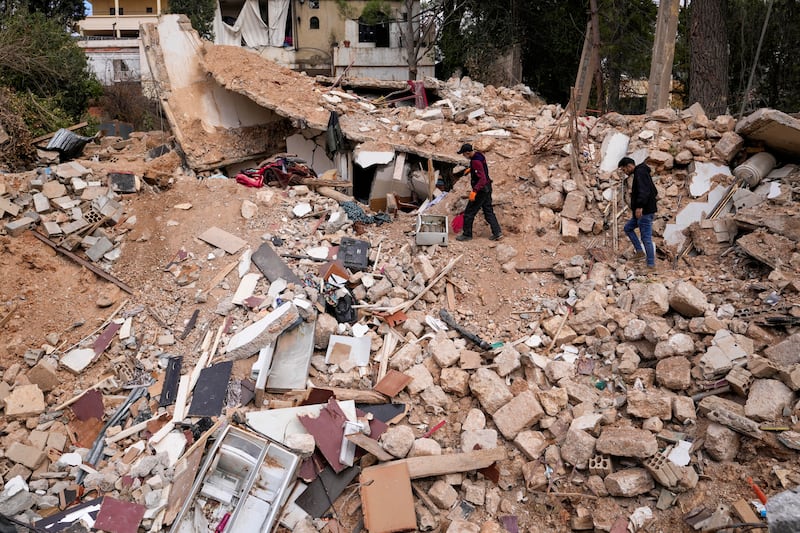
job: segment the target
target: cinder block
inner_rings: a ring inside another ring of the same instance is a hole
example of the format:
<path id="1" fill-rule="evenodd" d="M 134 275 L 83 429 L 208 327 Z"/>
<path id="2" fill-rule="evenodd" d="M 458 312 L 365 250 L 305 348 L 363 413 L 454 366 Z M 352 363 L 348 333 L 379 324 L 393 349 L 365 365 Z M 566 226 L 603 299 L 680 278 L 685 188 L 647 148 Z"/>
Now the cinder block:
<path id="1" fill-rule="evenodd" d="M 737 366 L 732 368 L 725 378 L 734 392 L 740 396 L 747 397 L 751 386 L 754 380 L 753 376 L 749 371 L 742 367 Z"/>
<path id="2" fill-rule="evenodd" d="M 677 486 L 682 476 L 681 475 L 680 467 L 668 460 L 665 452 L 662 452 L 648 458 L 643 465 L 658 483 L 667 488 L 673 488 Z"/>
<path id="3" fill-rule="evenodd" d="M 588 467 L 590 474 L 599 476 L 603 478 L 613 472 L 613 466 L 611 456 L 604 454 L 596 454 L 589 459 Z"/>
<path id="4" fill-rule="evenodd" d="M 28 230 L 35 221 L 28 217 L 22 217 L 18 219 L 7 223 L 6 222 L 5 228 L 7 233 L 11 236 L 17 236 Z"/>
<path id="5" fill-rule="evenodd" d="M 747 368 L 754 378 L 773 378 L 778 372 L 777 365 L 768 359 L 760 357 L 751 357 L 748 362 Z"/>

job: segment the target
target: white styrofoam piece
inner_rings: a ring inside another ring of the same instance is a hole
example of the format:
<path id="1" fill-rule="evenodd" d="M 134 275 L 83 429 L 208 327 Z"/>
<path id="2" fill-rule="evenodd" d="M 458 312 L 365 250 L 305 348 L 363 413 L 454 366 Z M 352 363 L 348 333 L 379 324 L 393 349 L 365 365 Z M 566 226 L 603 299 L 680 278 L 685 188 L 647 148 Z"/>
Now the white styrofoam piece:
<path id="1" fill-rule="evenodd" d="M 171 432 L 159 442 L 154 444 L 153 447 L 157 454 L 162 452 L 166 452 L 169 462 L 168 467 L 171 467 L 175 465 L 185 449 L 187 442 L 185 434 L 181 431 L 174 431 Z"/>
<path id="2" fill-rule="evenodd" d="M 336 344 L 343 344 L 350 347 L 349 359 L 354 362 L 357 366 L 363 367 L 369 364 L 371 342 L 370 338 L 365 336 L 359 337 L 352 337 L 337 335 L 331 335 L 325 359 L 326 363 L 330 364 L 330 357 Z"/>
<path id="3" fill-rule="evenodd" d="M 312 212 L 312 208 L 310 204 L 306 202 L 300 202 L 293 207 L 292 211 L 295 217 L 301 217 L 308 214 Z"/>
<path id="4" fill-rule="evenodd" d="M 618 167 L 619 160 L 626 156 L 630 137 L 618 131 L 613 131 L 607 135 L 603 141 L 601 148 L 602 160 L 600 166 L 600 170 L 604 172 L 614 172 Z"/>
<path id="5" fill-rule="evenodd" d="M 80 373 L 94 361 L 96 355 L 94 350 L 90 348 L 73 349 L 60 359 L 60 364 L 65 366 L 75 373 Z"/>
<path id="6" fill-rule="evenodd" d="M 247 273 L 241 280 L 239 285 L 232 299 L 232 303 L 235 305 L 242 305 L 246 299 L 252 296 L 261 277 L 261 273 Z"/>

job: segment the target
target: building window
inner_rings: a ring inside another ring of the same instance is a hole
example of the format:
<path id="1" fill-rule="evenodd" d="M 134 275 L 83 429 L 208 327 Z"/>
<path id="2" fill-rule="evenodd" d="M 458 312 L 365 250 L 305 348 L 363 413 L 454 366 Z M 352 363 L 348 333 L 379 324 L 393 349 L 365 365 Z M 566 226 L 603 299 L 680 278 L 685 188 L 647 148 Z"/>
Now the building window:
<path id="1" fill-rule="evenodd" d="M 153 13 L 153 8 L 151 7 L 146 7 L 146 13 L 151 14 Z"/>
<path id="2" fill-rule="evenodd" d="M 110 15 L 112 15 L 112 16 L 116 14 L 115 12 L 115 8 L 111 6 L 110 11 Z M 124 13 L 123 14 L 124 9 L 125 8 L 121 7 L 119 9 L 119 14 L 121 17 Z"/>
<path id="3" fill-rule="evenodd" d="M 318 17 L 311 17 L 309 23 L 309 28 L 313 30 L 319 29 L 320 27 L 320 22 Z"/>
<path id="4" fill-rule="evenodd" d="M 309 0 L 309 5 L 311 9 L 319 9 L 319 0 Z"/>
<path id="5" fill-rule="evenodd" d="M 389 23 L 387 22 L 372 25 L 366 24 L 361 20 L 359 20 L 359 42 L 366 43 L 375 43 L 375 47 L 390 47 L 390 40 Z"/>

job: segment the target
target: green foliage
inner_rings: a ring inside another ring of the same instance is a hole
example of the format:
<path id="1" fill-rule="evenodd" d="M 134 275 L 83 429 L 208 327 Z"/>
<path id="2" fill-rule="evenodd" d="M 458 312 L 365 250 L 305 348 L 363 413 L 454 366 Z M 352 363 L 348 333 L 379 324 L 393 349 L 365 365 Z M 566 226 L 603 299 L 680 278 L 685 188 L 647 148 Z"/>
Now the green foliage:
<path id="1" fill-rule="evenodd" d="M 347 19 L 355 19 L 359 16 L 356 11 L 352 5 L 346 0 L 334 0 L 337 6 L 337 8 L 342 18 Z"/>
<path id="2" fill-rule="evenodd" d="M 363 9 L 359 18 L 364 23 L 368 25 L 373 25 L 385 23 L 391 20 L 391 8 L 388 3 L 382 0 L 370 0 Z"/>
<path id="3" fill-rule="evenodd" d="M 101 86 L 88 69 L 86 56 L 56 19 L 49 19 L 41 13 L 30 13 L 21 10 L 4 20 L 0 26 L 0 84 L 8 87 L 20 95 L 28 95 L 30 105 L 49 111 L 44 115 L 51 115 L 56 122 L 56 117 L 66 116 L 77 122 L 87 109 L 90 100 L 101 93 Z"/>
<path id="4" fill-rule="evenodd" d="M 85 5 L 83 0 L 0 0 L 0 20 L 5 19 L 21 11 L 35 13 L 41 13 L 49 19 L 55 20 L 64 28 L 70 27 L 73 23 L 85 17 Z"/>
<path id="5" fill-rule="evenodd" d="M 213 22 L 216 6 L 215 0 L 169 0 L 169 12 L 175 14 L 185 14 L 190 20 L 193 28 L 198 32 L 201 37 L 212 41 L 214 37 L 213 30 Z"/>

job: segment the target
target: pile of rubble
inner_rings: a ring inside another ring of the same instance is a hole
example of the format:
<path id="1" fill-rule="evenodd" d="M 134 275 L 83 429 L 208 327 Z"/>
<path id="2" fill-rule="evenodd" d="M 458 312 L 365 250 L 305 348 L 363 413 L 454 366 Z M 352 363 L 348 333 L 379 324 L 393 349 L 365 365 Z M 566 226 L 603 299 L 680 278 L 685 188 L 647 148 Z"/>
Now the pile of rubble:
<path id="1" fill-rule="evenodd" d="M 369 531 L 515 532 L 524 529 L 636 531 L 657 522 L 666 530 L 707 530 L 766 517 L 780 531 L 798 529 L 796 457 L 800 446 L 800 353 L 795 167 L 754 162 L 758 137 L 726 115 L 710 121 L 696 105 L 681 113 L 663 109 L 646 117 L 605 116 L 579 119 L 576 139 L 564 138 L 563 112 L 555 106 L 531 106 L 522 91 L 488 88 L 463 80 L 447 82 L 431 120 L 408 108 L 374 113 L 359 96 L 324 93 L 354 137 L 384 130 L 391 143 L 456 162 L 451 144 L 475 137 L 490 158 L 505 241 L 447 246 L 447 221 L 442 245 L 425 245 L 411 229 L 422 215 L 451 217 L 462 211 L 467 184 L 459 182 L 432 206 L 385 221 L 340 194 L 321 194 L 306 185 L 258 190 L 232 207 L 244 228 L 206 224 L 158 271 L 162 299 L 157 313 L 142 292 L 118 304 L 99 329 L 68 347 L 58 333 L 17 362 L 5 361 L 0 397 L 8 423 L 2 438 L 0 513 L 44 528 L 57 523 L 112 531 L 258 528 L 304 531 L 354 527 L 360 515 Z M 132 174 L 110 171 L 112 151 L 125 149 L 113 137 L 86 151 L 95 158 L 4 177 L 3 210 L 17 217 L 5 223 L 8 236 L 39 221 L 51 237 L 78 235 L 90 258 L 109 259 L 110 249 L 92 252 L 105 239 L 126 254 L 125 234 L 101 235 L 146 214 L 127 212 L 146 164 Z M 624 188 L 615 175 L 617 161 L 627 154 L 652 166 L 661 201 L 655 231 L 661 258 L 659 272 L 643 276 L 623 242 L 614 243 L 613 228 L 624 218 Z M 226 82 L 296 119 L 328 117 L 328 109 L 314 107 L 320 94 L 278 105 L 242 78 Z M 499 160 L 533 142 L 541 151 L 510 171 Z M 74 391 L 61 390 L 65 374 L 97 377 Z M 487 317 L 486 292 L 497 291 L 501 309 Z M 161 175 L 164 181 L 186 179 L 177 163 Z M 210 50 L 205 59 L 211 63 L 238 51 Z M 743 166 L 759 174 L 753 184 L 740 177 Z M 172 151 L 148 156 L 177 161 Z M 213 73 L 225 85 L 227 66 Z"/>

